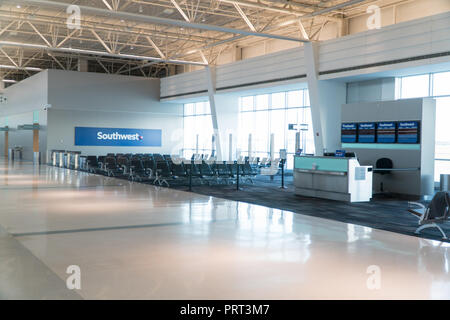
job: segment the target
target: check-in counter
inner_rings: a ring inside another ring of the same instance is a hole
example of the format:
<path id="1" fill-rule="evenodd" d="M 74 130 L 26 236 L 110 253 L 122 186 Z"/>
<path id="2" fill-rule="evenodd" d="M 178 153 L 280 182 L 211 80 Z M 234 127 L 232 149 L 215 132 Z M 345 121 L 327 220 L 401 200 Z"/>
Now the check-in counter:
<path id="1" fill-rule="evenodd" d="M 325 157 L 305 156 L 295 156 L 294 161 L 294 178 L 295 194 L 305 196 L 352 202 L 358 202 L 369 201 L 372 197 L 372 166 L 361 166 L 356 158 Z"/>

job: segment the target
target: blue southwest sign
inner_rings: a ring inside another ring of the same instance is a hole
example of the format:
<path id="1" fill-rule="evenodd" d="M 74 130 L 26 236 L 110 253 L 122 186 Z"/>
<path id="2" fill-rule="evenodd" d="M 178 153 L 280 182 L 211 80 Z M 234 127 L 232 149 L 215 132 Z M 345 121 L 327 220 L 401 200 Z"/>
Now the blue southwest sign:
<path id="1" fill-rule="evenodd" d="M 140 129 L 118 128 L 106 128 L 84 127 L 75 127 L 75 146 L 113 146 L 136 147 L 162 147 L 162 130 L 154 129 Z"/>

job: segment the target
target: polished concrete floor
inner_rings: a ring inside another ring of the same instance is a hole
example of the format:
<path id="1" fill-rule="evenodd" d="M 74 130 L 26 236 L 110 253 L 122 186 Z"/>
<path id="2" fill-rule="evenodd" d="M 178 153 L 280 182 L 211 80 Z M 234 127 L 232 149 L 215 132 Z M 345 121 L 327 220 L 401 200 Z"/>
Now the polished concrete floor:
<path id="1" fill-rule="evenodd" d="M 0 160 L 0 299 L 306 299 L 427 299 L 450 298 L 449 251 L 450 244 L 265 207 L 147 185 L 46 166 L 36 167 L 28 163 L 8 163 Z M 74 265 L 79 266 L 81 271 L 81 290 L 70 290 L 66 288 L 67 268 Z"/>

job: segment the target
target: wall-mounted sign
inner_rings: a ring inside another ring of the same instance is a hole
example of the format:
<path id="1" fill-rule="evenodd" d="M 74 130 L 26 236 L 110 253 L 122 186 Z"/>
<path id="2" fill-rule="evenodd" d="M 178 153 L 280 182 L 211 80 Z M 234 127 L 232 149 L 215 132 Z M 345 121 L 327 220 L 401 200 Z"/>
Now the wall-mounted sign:
<path id="1" fill-rule="evenodd" d="M 418 143 L 419 141 L 419 122 L 417 121 L 403 121 L 398 123 L 398 143 Z"/>
<path id="2" fill-rule="evenodd" d="M 341 130 L 341 142 L 346 143 L 353 143 L 357 141 L 357 124 L 355 123 L 342 123 Z"/>
<path id="3" fill-rule="evenodd" d="M 150 129 L 139 129 L 117 128 L 105 128 L 83 127 L 75 127 L 75 146 L 108 146 L 141 147 L 162 147 L 162 130 Z"/>
<path id="4" fill-rule="evenodd" d="M 346 153 L 346 151 L 344 150 L 336 150 L 335 155 L 335 157 L 345 157 Z"/>
<path id="5" fill-rule="evenodd" d="M 396 139 L 396 122 L 381 122 L 377 124 L 377 142 L 382 143 L 395 143 Z"/>
<path id="6" fill-rule="evenodd" d="M 375 141 L 375 123 L 359 123 L 358 126 L 358 142 L 363 143 L 374 143 Z"/>

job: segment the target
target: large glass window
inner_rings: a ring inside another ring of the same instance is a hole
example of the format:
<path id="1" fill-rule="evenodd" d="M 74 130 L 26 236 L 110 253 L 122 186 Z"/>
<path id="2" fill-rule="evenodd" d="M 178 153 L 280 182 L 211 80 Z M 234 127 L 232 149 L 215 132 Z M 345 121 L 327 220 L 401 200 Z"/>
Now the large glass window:
<path id="1" fill-rule="evenodd" d="M 433 74 L 433 96 L 437 96 L 450 95 L 450 72 L 443 72 L 441 73 L 437 73 Z"/>
<path id="2" fill-rule="evenodd" d="M 429 96 L 430 74 L 420 75 L 407 77 L 403 77 L 401 81 L 401 95 L 400 93 L 402 99 L 411 98 L 424 97 Z"/>
<path id="3" fill-rule="evenodd" d="M 293 155 L 295 152 L 296 129 L 289 130 L 289 125 L 307 125 L 308 131 L 301 131 L 301 147 L 307 153 L 314 154 L 314 144 L 308 91 L 305 89 L 292 91 L 241 97 L 240 99 L 239 132 L 238 148 L 242 155 L 249 156 L 249 136 L 251 133 L 251 155 L 262 158 L 266 157 L 270 157 L 270 144 L 272 133 L 274 138 L 274 157 L 279 157 L 279 149 L 287 149 L 288 154 Z M 289 156 L 287 164 L 289 169 L 293 167 L 293 157 Z"/>
<path id="4" fill-rule="evenodd" d="M 441 173 L 450 174 L 450 127 L 447 120 L 450 118 L 450 72 L 436 73 L 403 77 L 396 79 L 396 90 L 399 94 L 398 98 L 402 99 L 418 97 L 432 97 L 436 99 L 436 113 L 435 136 L 435 182 L 439 181 Z"/>
<path id="5" fill-rule="evenodd" d="M 189 158 L 195 153 L 204 154 L 211 154 L 213 132 L 210 108 L 209 102 L 197 102 L 197 103 L 184 104 L 184 141 L 183 156 Z"/>

